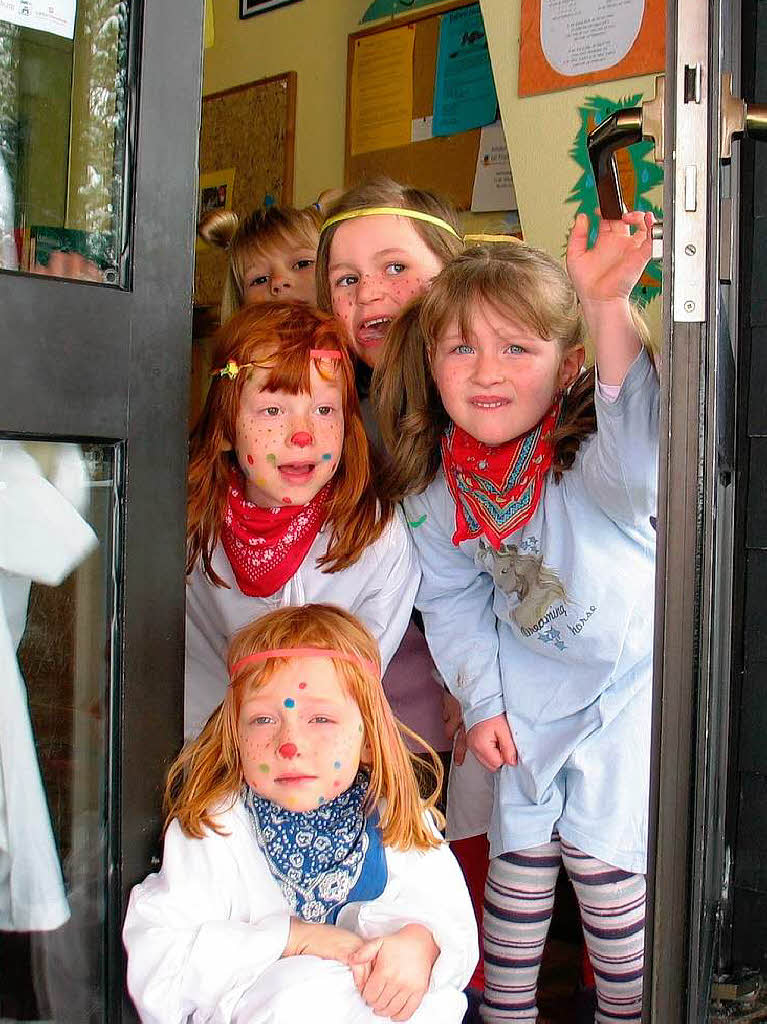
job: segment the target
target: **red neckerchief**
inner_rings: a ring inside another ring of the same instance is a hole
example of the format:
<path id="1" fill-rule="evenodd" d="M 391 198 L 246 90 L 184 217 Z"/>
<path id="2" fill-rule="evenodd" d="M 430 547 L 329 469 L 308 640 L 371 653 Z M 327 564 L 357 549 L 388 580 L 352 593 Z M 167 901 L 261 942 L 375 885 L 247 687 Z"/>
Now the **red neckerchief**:
<path id="1" fill-rule="evenodd" d="M 442 462 L 447 483 L 456 507 L 456 528 L 452 540 L 456 546 L 462 541 L 483 535 L 492 547 L 498 550 L 503 540 L 527 523 L 537 508 L 542 492 L 545 474 L 552 464 L 554 449 L 551 438 L 562 410 L 559 398 L 534 429 L 524 435 L 497 446 L 490 446 L 473 438 L 452 422 L 443 436 L 441 444 Z"/>
<path id="2" fill-rule="evenodd" d="M 240 590 L 248 596 L 265 597 L 275 593 L 293 576 L 306 556 L 324 521 L 326 500 L 330 490 L 330 484 L 326 484 L 307 505 L 263 508 L 250 502 L 244 497 L 240 473 L 232 473 L 227 505 L 221 532 L 221 539 Z"/>

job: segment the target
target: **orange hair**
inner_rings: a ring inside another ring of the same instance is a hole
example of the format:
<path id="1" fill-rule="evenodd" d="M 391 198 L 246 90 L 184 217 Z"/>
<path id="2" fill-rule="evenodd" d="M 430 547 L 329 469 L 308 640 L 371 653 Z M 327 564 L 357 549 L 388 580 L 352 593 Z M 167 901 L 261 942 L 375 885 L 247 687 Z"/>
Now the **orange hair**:
<path id="1" fill-rule="evenodd" d="M 359 707 L 369 759 L 370 780 L 366 807 L 368 814 L 384 800 L 380 822 L 384 844 L 403 850 L 435 848 L 441 842 L 424 819 L 424 810 L 429 811 L 439 828 L 445 824 L 435 805 L 442 783 L 442 766 L 436 754 L 423 740 L 395 719 L 380 683 L 380 657 L 376 641 L 359 620 L 341 608 L 323 603 L 284 607 L 264 615 L 235 634 L 229 647 L 228 662 L 230 668 L 239 660 L 257 652 L 289 648 L 316 647 L 340 651 L 359 660 L 352 663 L 334 657 L 334 666 L 344 689 Z M 238 739 L 239 712 L 244 700 L 266 683 L 286 658 L 276 658 L 243 667 L 232 681 L 222 704 L 214 711 L 198 737 L 185 746 L 168 771 L 164 800 L 167 827 L 176 817 L 185 835 L 201 839 L 205 827 L 224 835 L 214 822 L 215 813 L 233 805 L 245 784 L 240 759 Z M 426 801 L 421 798 L 414 769 L 415 757 L 405 747 L 403 733 L 425 746 L 434 778 L 434 789 Z M 364 666 L 364 662 L 376 666 L 375 674 Z"/>
<path id="2" fill-rule="evenodd" d="M 337 572 L 355 563 L 369 544 L 376 542 L 395 512 L 391 501 L 377 499 L 373 482 L 373 457 L 362 421 L 344 329 L 336 319 L 301 303 L 262 303 L 243 308 L 220 328 L 215 338 L 214 367 L 222 368 L 231 360 L 239 365 L 254 363 L 271 372 L 263 388 L 296 394 L 309 391 L 311 349 L 329 349 L 341 352 L 341 358 L 333 360 L 334 372 L 341 385 L 345 431 L 341 457 L 333 480 L 325 521 L 332 531 L 327 550 L 319 562 L 329 572 Z M 187 514 L 187 574 L 191 573 L 200 558 L 207 579 L 219 586 L 227 586 L 212 568 L 211 561 L 224 517 L 232 467 L 236 468 L 236 420 L 242 392 L 250 374 L 244 370 L 233 379 L 214 375 L 203 410 L 190 436 Z M 321 374 L 320 362 L 313 360 Z"/>

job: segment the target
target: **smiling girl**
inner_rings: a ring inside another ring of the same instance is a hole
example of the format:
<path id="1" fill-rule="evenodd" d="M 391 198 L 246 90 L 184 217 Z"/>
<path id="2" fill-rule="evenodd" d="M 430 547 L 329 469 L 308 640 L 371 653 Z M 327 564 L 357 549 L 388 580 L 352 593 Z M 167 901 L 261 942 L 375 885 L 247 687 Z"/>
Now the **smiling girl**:
<path id="1" fill-rule="evenodd" d="M 460 1024 L 467 1004 L 462 992 L 477 956 L 476 932 L 470 902 L 457 865 L 435 827 L 435 792 L 422 802 L 412 764 L 380 684 L 380 657 L 373 637 L 351 614 L 325 604 L 274 610 L 241 631 L 232 642 L 227 663 L 232 685 L 198 739 L 186 746 L 169 772 L 166 790 L 166 830 L 162 869 L 132 890 L 123 937 L 128 951 L 128 987 L 144 1024 L 298 1024 L 370 1024 L 411 1020 L 416 1024 Z"/>
<path id="2" fill-rule="evenodd" d="M 343 329 L 333 318 L 303 305 L 273 303 L 245 308 L 223 326 L 217 336 L 212 383 L 202 415 L 190 439 L 187 545 L 185 735 L 194 736 L 227 691 L 226 650 L 232 635 L 247 622 L 278 606 L 327 599 L 357 614 L 380 641 L 384 664 L 394 655 L 407 626 L 419 578 L 418 564 L 401 514 L 391 503 L 377 499 L 372 482 L 371 455 L 361 418 Z"/>
<path id="3" fill-rule="evenodd" d="M 315 266 L 320 227 L 323 221 L 325 205 L 337 194 L 329 190 L 316 203 L 301 209 L 274 206 L 255 210 L 242 220 L 232 210 L 215 210 L 207 214 L 199 224 L 198 233 L 208 244 L 226 250 L 229 262 L 221 303 L 221 323 L 225 322 L 242 306 L 269 301 L 299 301 L 314 305 L 316 301 Z"/>
<path id="4" fill-rule="evenodd" d="M 376 376 L 383 438 L 391 455 L 387 494 L 404 499 L 424 574 L 417 601 L 437 666 L 462 707 L 469 747 L 493 777 L 494 789 L 484 921 L 485 991 L 481 1014 L 483 1021 L 535 1024 L 537 974 L 551 914 L 560 861 L 574 884 L 596 980 L 599 1022 L 641 1020 L 648 798 L 659 389 L 657 377 L 628 298 L 650 255 L 652 216 L 636 213 L 619 222 L 602 222 L 595 248 L 587 249 L 588 223 L 582 214 L 576 220 L 568 248 L 568 268 L 579 295 L 556 260 L 523 245 L 470 250 L 455 259 L 394 325 Z M 586 317 L 594 344 L 597 368 L 582 374 Z"/>

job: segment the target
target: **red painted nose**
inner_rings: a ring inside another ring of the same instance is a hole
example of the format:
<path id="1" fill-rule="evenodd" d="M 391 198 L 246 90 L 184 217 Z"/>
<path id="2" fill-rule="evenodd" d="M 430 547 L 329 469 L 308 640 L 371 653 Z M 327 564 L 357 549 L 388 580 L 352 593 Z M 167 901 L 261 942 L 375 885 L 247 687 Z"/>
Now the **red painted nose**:
<path id="1" fill-rule="evenodd" d="M 291 443 L 300 447 L 305 447 L 311 445 L 313 441 L 311 434 L 307 432 L 296 432 L 291 438 Z"/>
<path id="2" fill-rule="evenodd" d="M 279 755 L 287 759 L 291 759 L 295 757 L 297 753 L 297 748 L 295 744 L 289 742 L 281 745 L 278 749 Z"/>

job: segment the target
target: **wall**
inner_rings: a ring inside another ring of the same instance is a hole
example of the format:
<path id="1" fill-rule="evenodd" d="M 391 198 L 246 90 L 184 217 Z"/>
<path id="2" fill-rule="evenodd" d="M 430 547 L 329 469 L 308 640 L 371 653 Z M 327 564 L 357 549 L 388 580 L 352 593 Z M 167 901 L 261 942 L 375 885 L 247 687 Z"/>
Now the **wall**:
<path id="1" fill-rule="evenodd" d="M 241 21 L 238 16 L 238 0 L 213 0 L 215 43 L 204 54 L 203 95 L 261 78 L 292 70 L 297 71 L 297 98 L 294 201 L 296 205 L 305 205 L 314 201 L 323 189 L 342 186 L 344 153 L 347 35 L 356 29 L 370 0 L 304 0 Z"/>

